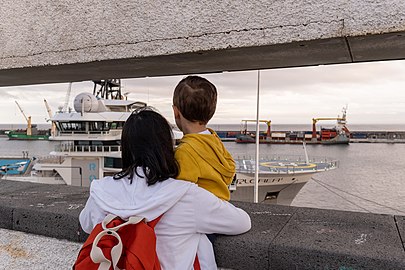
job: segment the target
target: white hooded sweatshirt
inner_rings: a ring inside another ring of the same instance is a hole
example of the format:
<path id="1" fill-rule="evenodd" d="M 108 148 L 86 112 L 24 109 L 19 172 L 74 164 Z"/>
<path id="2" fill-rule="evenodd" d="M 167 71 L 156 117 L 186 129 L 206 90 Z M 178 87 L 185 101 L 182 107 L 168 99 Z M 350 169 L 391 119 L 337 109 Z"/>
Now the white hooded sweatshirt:
<path id="1" fill-rule="evenodd" d="M 212 244 L 205 235 L 215 233 L 233 235 L 244 233 L 251 228 L 250 218 L 246 212 L 225 201 L 219 199 L 211 193 L 190 182 L 180 180 L 170 179 L 148 186 L 145 179 L 135 175 L 131 185 L 127 177 L 116 181 L 111 177 L 106 177 L 100 180 L 91 181 L 90 196 L 80 215 L 80 223 L 84 231 L 88 233 L 110 213 L 118 216 L 125 220 L 132 216 L 136 215 L 145 217 L 148 222 L 164 214 L 155 227 L 155 231 L 157 238 L 156 248 L 160 263 L 163 270 L 186 270 L 193 269 L 193 264 L 197 251 L 200 263 L 202 269 L 217 269 Z M 143 172 L 139 167 L 137 171 L 139 175 L 144 176 Z"/>

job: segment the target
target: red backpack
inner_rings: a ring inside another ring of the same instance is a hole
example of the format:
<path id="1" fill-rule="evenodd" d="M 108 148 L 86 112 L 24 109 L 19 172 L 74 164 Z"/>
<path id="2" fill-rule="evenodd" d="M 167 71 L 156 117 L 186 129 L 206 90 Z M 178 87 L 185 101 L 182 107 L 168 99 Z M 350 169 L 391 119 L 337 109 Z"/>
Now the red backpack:
<path id="1" fill-rule="evenodd" d="M 73 267 L 74 270 L 115 270 L 124 269 L 129 270 L 134 269 L 161 270 L 156 251 L 156 237 L 154 229 L 161 216 L 150 222 L 146 223 L 142 217 L 132 217 L 126 222 L 114 215 L 110 214 L 99 224 L 93 229 L 90 235 L 80 250 L 78 257 Z"/>

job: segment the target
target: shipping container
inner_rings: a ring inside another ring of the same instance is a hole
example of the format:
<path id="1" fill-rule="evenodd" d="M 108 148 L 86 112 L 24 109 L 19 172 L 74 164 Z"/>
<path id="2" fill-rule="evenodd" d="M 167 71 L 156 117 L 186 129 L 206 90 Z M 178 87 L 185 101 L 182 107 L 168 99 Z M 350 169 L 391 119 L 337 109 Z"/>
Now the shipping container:
<path id="1" fill-rule="evenodd" d="M 284 138 L 286 137 L 286 133 L 274 132 L 272 134 L 271 132 L 271 137 L 274 138 Z"/>

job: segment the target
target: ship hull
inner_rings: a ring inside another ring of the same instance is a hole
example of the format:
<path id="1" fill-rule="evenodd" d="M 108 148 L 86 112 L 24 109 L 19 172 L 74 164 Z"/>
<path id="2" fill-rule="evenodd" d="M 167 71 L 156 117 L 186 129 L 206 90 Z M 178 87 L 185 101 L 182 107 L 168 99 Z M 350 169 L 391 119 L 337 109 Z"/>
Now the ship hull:
<path id="1" fill-rule="evenodd" d="M 47 140 L 49 139 L 49 135 L 30 135 L 17 133 L 9 132 L 7 135 L 10 141 L 11 140 Z"/>
<path id="2" fill-rule="evenodd" d="M 258 202 L 269 203 L 267 204 L 290 205 L 295 197 L 306 183 L 310 180 L 313 173 L 304 173 L 300 174 L 259 174 L 258 197 Z M 231 191 L 231 200 L 239 201 L 254 202 L 254 174 L 250 173 L 237 173 L 236 182 L 237 180 L 236 188 Z"/>

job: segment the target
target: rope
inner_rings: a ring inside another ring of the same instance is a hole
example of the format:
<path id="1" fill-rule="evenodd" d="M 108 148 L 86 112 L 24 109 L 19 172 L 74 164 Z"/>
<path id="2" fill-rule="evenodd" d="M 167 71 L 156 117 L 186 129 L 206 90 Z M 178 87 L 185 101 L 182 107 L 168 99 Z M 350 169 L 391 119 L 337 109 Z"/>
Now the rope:
<path id="1" fill-rule="evenodd" d="M 359 199 L 369 202 L 374 204 L 391 210 L 396 211 L 400 213 L 405 214 L 405 212 L 401 210 L 385 205 L 379 203 L 362 197 L 358 195 L 348 192 L 339 188 L 323 182 L 318 179 L 316 179 L 312 177 L 312 181 L 313 180 L 321 186 L 323 187 L 334 194 L 340 197 L 346 201 L 362 209 L 367 212 L 372 213 L 372 212 L 363 207 L 360 206 L 352 201 L 348 200 L 346 197 L 342 196 L 331 189 L 337 190 L 341 192 L 352 196 Z"/>

